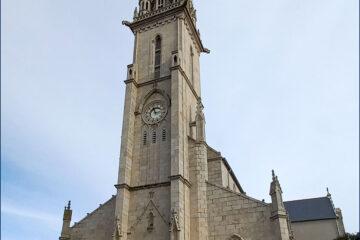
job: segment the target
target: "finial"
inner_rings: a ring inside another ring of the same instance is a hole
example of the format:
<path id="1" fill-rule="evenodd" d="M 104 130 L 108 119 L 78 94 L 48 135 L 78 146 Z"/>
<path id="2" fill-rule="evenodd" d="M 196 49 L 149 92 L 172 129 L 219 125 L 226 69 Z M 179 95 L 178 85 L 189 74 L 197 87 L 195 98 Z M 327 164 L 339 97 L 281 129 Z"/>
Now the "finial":
<path id="1" fill-rule="evenodd" d="M 327 186 L 327 196 L 330 197 L 331 195 L 329 191 L 329 188 Z"/>
<path id="2" fill-rule="evenodd" d="M 199 98 L 197 102 L 197 113 L 202 113 L 202 111 L 204 108 L 203 104 L 202 103 L 201 98 Z"/>
<path id="3" fill-rule="evenodd" d="M 67 210 L 70 210 L 71 206 L 71 201 L 68 202 Z"/>
<path id="4" fill-rule="evenodd" d="M 274 182 L 276 178 L 275 174 L 275 171 L 273 169 L 272 171 L 272 178 Z"/>

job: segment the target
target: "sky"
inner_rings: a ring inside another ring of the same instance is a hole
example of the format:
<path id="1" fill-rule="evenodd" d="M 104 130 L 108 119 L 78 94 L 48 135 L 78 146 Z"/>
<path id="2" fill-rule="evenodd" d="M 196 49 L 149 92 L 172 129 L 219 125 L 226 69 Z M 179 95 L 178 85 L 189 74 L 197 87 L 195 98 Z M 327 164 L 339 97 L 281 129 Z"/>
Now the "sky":
<path id="1" fill-rule="evenodd" d="M 358 0 L 230 0 L 226 1 L 194 0 L 198 15 L 198 23 L 203 43 L 212 52 L 201 56 L 202 97 L 205 108 L 207 142 L 227 159 L 248 195 L 268 202 L 272 168 L 276 171 L 282 187 L 284 201 L 325 196 L 328 186 L 336 207 L 341 207 L 347 232 L 356 232 L 359 228 L 359 81 L 359 46 Z M 131 31 L 121 24 L 122 20 L 130 20 L 138 0 L 53 0 L 3 0 L 1 4 L 1 142 L 1 235 L 3 240 L 45 240 L 58 238 L 61 230 L 63 209 L 68 200 L 72 200 L 73 222 L 77 222 L 115 194 L 125 91 L 126 66 L 131 63 L 134 39 Z"/>

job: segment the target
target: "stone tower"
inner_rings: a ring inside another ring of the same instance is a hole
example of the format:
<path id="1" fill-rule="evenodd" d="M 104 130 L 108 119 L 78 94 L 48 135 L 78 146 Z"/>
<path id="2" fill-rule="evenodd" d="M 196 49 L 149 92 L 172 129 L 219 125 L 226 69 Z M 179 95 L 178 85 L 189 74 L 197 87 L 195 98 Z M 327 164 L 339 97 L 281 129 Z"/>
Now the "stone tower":
<path id="1" fill-rule="evenodd" d="M 69 228 L 71 219 L 70 206 L 65 211 L 63 229 L 60 240 L 228 240 L 234 239 L 247 240 L 291 240 L 288 216 L 282 204 L 282 193 L 279 182 L 274 175 L 271 189 L 272 203 L 267 203 L 247 196 L 226 159 L 217 151 L 209 146 L 206 141 L 205 120 L 201 98 L 199 59 L 201 53 L 210 53 L 202 44 L 196 25 L 197 17 L 191 0 L 140 0 L 132 22 L 124 21 L 123 24 L 130 28 L 135 38 L 133 61 L 127 68 L 127 74 L 119 169 L 116 187 L 117 193 L 108 201 Z"/>
<path id="2" fill-rule="evenodd" d="M 139 10 L 135 10 L 133 23 L 122 22 L 134 32 L 135 40 L 133 63 L 128 66 L 119 172 L 116 201 L 116 216 L 119 225 L 118 236 L 113 239 L 139 239 L 151 232 L 151 239 L 172 239 L 176 240 L 195 239 L 206 239 L 206 233 L 203 238 L 200 230 L 207 227 L 204 218 L 206 202 L 206 191 L 199 193 L 204 186 L 207 175 L 206 148 L 204 144 L 204 118 L 202 112 L 199 63 L 200 54 L 209 51 L 203 47 L 196 25 L 196 14 L 192 1 L 176 0 L 140 0 L 139 5 Z M 197 152 L 193 168 L 189 158 L 189 136 L 195 139 L 199 139 L 198 146 L 193 150 Z M 192 189 L 190 183 L 191 173 L 197 171 L 205 171 L 193 177 L 200 181 Z M 202 213 L 191 213 L 192 206 L 198 209 L 204 208 Z M 190 225 L 196 226 L 196 230 L 190 232 Z M 196 166 L 204 166 L 199 170 L 195 170 Z"/>

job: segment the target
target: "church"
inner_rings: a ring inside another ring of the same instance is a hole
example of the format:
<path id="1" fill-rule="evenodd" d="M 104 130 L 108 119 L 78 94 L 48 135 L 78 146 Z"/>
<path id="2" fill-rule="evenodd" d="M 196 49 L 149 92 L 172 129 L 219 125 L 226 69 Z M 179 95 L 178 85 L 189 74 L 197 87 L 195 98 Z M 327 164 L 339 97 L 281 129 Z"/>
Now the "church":
<path id="1" fill-rule="evenodd" d="M 65 209 L 60 240 L 223 240 L 288 240 L 293 239 L 290 222 L 282 197 L 282 191 L 277 177 L 273 170 L 270 188 L 271 203 L 267 203 L 253 198 L 247 195 L 240 184 L 226 159 L 206 142 L 205 119 L 201 97 L 200 64 L 200 53 L 211 53 L 203 44 L 196 26 L 197 18 L 192 0 L 139 0 L 139 6 L 135 10 L 132 22 L 123 22 L 133 33 L 135 39 L 133 61 L 127 68 L 126 89 L 118 177 L 116 188 L 117 194 L 77 223 L 70 227 L 72 212 L 70 203 Z"/>

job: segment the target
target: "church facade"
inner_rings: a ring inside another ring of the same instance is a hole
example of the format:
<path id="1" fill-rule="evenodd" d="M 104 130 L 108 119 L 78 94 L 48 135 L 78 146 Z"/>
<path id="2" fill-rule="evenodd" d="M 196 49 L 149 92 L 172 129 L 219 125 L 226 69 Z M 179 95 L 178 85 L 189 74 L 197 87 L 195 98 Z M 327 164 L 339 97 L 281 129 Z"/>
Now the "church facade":
<path id="1" fill-rule="evenodd" d="M 206 143 L 205 120 L 201 99 L 200 72 L 199 58 L 201 53 L 211 53 L 203 45 L 196 27 L 196 11 L 191 0 L 140 0 L 132 22 L 122 22 L 133 31 L 135 41 L 133 63 L 128 65 L 127 72 L 125 101 L 118 178 L 116 195 L 80 221 L 70 226 L 72 211 L 69 204 L 65 209 L 63 225 L 60 240 L 216 240 L 224 239 L 261 240 L 293 240 L 289 218 L 282 199 L 282 192 L 277 176 L 273 173 L 270 189 L 271 204 L 252 198 L 245 193 L 225 158 Z"/>

